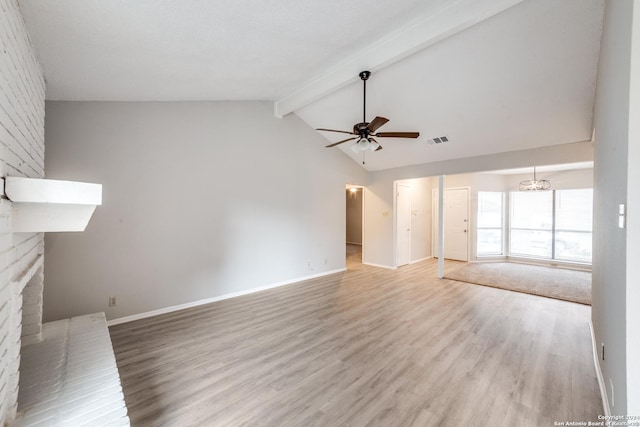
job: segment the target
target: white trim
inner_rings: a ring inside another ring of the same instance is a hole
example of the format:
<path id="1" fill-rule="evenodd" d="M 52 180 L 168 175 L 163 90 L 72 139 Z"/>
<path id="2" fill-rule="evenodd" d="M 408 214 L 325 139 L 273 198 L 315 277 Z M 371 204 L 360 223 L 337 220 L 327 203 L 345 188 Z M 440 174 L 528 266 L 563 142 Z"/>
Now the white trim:
<path id="1" fill-rule="evenodd" d="M 410 265 L 424 261 L 434 258 L 432 256 L 428 256 L 420 259 L 410 261 L 409 265 Z"/>
<path id="2" fill-rule="evenodd" d="M 595 335 L 594 329 L 591 320 L 586 323 L 588 323 L 590 330 L 591 337 L 593 349 L 594 364 L 601 395 L 604 412 L 604 415 L 607 417 L 611 416 L 611 412 L 608 400 L 608 397 L 605 383 L 598 359 L 599 359 Z"/>
<path id="3" fill-rule="evenodd" d="M 375 267 L 388 269 L 395 270 L 398 268 L 394 266 L 390 266 L 379 264 L 367 262 L 362 262 L 363 265 L 366 265 Z"/>
<path id="4" fill-rule="evenodd" d="M 287 280 L 263 286 L 203 299 L 187 303 L 176 305 L 141 313 L 114 319 L 107 321 L 107 326 L 112 326 L 159 315 L 181 310 L 211 303 L 237 297 L 262 291 L 278 287 L 308 280 L 338 273 L 345 272 L 347 268 L 342 268 L 329 271 Z"/>

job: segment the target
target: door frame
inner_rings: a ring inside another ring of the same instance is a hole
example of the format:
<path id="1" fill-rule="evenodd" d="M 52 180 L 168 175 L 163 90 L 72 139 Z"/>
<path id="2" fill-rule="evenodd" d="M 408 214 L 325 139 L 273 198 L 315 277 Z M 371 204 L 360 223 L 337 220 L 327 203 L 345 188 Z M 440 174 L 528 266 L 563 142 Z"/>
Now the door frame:
<path id="1" fill-rule="evenodd" d="M 471 186 L 463 186 L 461 187 L 452 187 L 444 188 L 444 194 L 449 190 L 467 190 L 467 234 L 467 262 L 471 261 L 471 243 L 470 239 L 471 231 Z M 438 208 L 439 199 L 438 188 L 432 188 L 432 232 L 432 236 L 437 236 L 439 231 L 440 223 Z M 434 258 L 438 258 L 439 253 L 436 250 L 437 239 L 432 237 L 432 253 Z M 433 220 L 435 217 L 439 218 L 437 222 Z M 443 259 L 444 257 L 444 251 L 443 253 Z M 446 240 L 445 245 L 446 247 Z"/>

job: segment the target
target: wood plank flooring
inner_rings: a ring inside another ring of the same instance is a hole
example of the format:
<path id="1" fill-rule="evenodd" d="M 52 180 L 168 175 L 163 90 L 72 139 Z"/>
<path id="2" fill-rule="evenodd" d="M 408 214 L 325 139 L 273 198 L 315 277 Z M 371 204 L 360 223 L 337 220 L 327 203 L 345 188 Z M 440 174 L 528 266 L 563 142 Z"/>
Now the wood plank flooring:
<path id="1" fill-rule="evenodd" d="M 110 330 L 132 426 L 553 426 L 554 421 L 595 421 L 602 410 L 594 368 L 588 321 L 591 309 L 583 305 L 436 278 L 437 262 L 430 260 L 391 271 L 367 266 L 349 260 L 349 271 L 195 308 L 111 327 Z"/>

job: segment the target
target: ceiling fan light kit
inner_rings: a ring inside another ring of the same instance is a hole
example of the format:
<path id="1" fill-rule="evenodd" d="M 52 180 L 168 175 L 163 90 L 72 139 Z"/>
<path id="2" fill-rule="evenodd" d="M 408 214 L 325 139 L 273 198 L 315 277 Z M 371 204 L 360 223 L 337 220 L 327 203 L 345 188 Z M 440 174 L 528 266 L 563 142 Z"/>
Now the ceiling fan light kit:
<path id="1" fill-rule="evenodd" d="M 419 137 L 419 132 L 383 132 L 375 133 L 378 129 L 389 121 L 387 118 L 377 116 L 370 122 L 366 122 L 366 82 L 371 75 L 371 71 L 363 71 L 358 74 L 363 83 L 363 122 L 354 124 L 352 132 L 347 131 L 321 128 L 315 130 L 348 134 L 355 136 L 326 145 L 327 148 L 333 147 L 346 142 L 356 140 L 350 148 L 355 153 L 370 151 L 380 151 L 383 147 L 372 137 L 381 138 L 410 138 L 414 139 Z"/>

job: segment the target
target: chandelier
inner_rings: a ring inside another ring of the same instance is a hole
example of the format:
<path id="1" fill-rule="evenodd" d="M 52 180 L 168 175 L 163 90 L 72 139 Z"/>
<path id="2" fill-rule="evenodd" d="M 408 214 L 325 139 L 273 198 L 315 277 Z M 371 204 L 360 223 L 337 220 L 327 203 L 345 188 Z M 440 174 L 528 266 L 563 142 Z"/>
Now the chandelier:
<path id="1" fill-rule="evenodd" d="M 550 181 L 546 180 L 538 180 L 536 176 L 536 169 L 534 166 L 533 180 L 524 180 L 520 182 L 519 187 L 519 191 L 541 191 L 548 190 L 552 187 Z"/>

